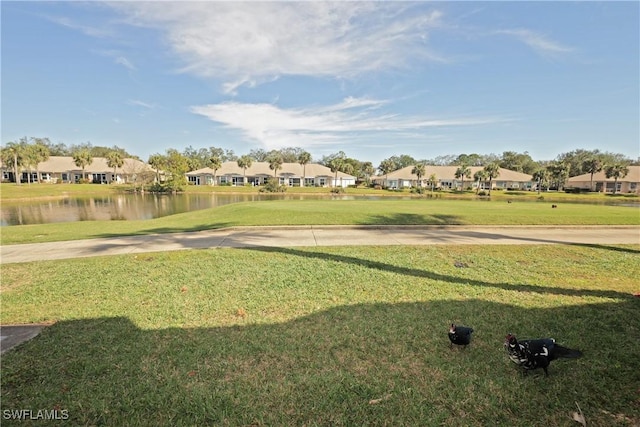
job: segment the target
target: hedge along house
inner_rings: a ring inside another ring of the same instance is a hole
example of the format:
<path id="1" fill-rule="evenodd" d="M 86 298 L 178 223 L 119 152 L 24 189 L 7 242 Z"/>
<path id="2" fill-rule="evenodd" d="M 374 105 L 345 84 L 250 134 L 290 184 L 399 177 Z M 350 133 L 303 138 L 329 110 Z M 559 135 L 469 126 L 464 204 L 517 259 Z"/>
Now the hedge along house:
<path id="1" fill-rule="evenodd" d="M 78 183 L 85 176 L 90 182 L 104 184 L 113 182 L 120 183 L 126 183 L 139 181 L 142 175 L 152 174 L 155 178 L 155 171 L 147 164 L 139 160 L 129 158 L 123 159 L 123 166 L 115 169 L 108 166 L 106 157 L 94 157 L 91 163 L 85 166 L 84 170 L 75 164 L 72 157 L 58 156 L 51 156 L 48 160 L 40 163 L 36 166 L 29 168 L 21 168 L 20 175 L 21 182 L 70 183 Z M 15 182 L 13 164 L 2 164 L 2 182 Z"/>
<path id="2" fill-rule="evenodd" d="M 592 191 L 609 193 L 613 193 L 614 189 L 616 193 L 631 193 L 640 194 L 640 166 L 628 166 L 629 171 L 625 177 L 618 178 L 617 183 L 614 178 L 607 178 L 604 170 L 593 175 L 593 181 L 590 173 L 576 176 L 569 178 L 566 185 L 567 189 L 572 188 L 584 191 Z"/>
<path id="3" fill-rule="evenodd" d="M 413 187 L 431 187 L 430 179 L 432 175 L 435 175 L 435 188 L 446 189 L 460 189 L 463 185 L 463 179 L 455 176 L 457 170 L 460 166 L 437 166 L 425 165 L 425 171 L 418 181 L 418 176 L 412 173 L 414 166 L 409 166 L 389 173 L 385 175 L 377 176 L 371 180 L 376 184 L 384 187 L 397 189 Z M 478 183 L 473 177 L 477 171 L 483 170 L 483 167 L 469 167 L 470 173 L 470 178 L 464 177 L 464 188 L 472 188 L 489 189 L 490 184 L 493 189 L 531 190 L 534 184 L 532 176 L 530 175 L 502 168 L 499 169 L 499 175 L 490 182 L 488 178 Z"/>
<path id="4" fill-rule="evenodd" d="M 276 171 L 270 169 L 268 162 L 254 162 L 246 170 L 238 166 L 236 161 L 222 163 L 221 168 L 215 171 L 211 168 L 204 168 L 186 173 L 189 184 L 196 185 L 230 185 L 235 186 L 254 185 L 263 185 L 267 179 L 275 177 L 279 180 L 279 185 L 290 186 L 333 187 L 347 187 L 356 183 L 356 177 L 351 175 L 340 172 L 336 173 L 332 172 L 330 168 L 317 164 L 307 164 L 303 166 L 297 163 L 285 163 Z"/>

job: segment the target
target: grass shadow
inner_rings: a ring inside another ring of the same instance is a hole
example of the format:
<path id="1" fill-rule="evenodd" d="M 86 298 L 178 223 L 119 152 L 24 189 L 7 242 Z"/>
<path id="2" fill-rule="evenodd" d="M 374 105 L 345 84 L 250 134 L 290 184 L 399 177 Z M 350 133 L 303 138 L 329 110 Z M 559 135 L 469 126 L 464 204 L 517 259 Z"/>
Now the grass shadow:
<path id="1" fill-rule="evenodd" d="M 359 222 L 358 225 L 462 225 L 467 224 L 460 217 L 455 215 L 433 214 L 418 214 L 398 213 L 400 214 L 380 215 L 372 215 L 365 221 Z"/>
<path id="2" fill-rule="evenodd" d="M 392 304 L 380 303 L 339 306 L 277 324 L 250 324 L 250 313 L 244 325 L 204 328 L 140 329 L 123 316 L 58 322 L 35 338 L 2 356 L 2 411 L 26 408 L 67 410 L 72 425 L 135 425 L 139 426 L 186 425 L 474 425 L 562 425 L 578 399 L 593 426 L 624 424 L 604 411 L 638 420 L 637 394 L 638 372 L 631 360 L 639 360 L 640 347 L 628 337 L 638 332 L 633 323 L 640 309 L 637 301 L 532 309 L 480 300 L 446 300 Z M 584 350 L 585 358 L 574 361 L 552 363 L 549 378 L 536 375 L 522 378 L 505 356 L 501 341 L 509 331 L 524 337 L 554 336 L 563 344 Z M 449 349 L 446 331 L 449 321 L 463 321 L 476 329 L 473 343 L 467 350 Z"/>
<path id="3" fill-rule="evenodd" d="M 402 267 L 397 265 L 348 256 L 290 248 L 274 247 L 250 247 L 245 250 L 280 253 L 303 257 L 320 259 L 335 262 L 351 264 L 382 271 L 456 284 L 475 286 L 485 288 L 492 288 L 525 293 L 533 292 L 543 294 L 550 294 L 585 297 L 596 297 L 620 299 L 632 298 L 631 295 L 611 290 L 571 289 L 558 287 L 540 286 L 529 284 L 495 283 L 441 274 L 426 270 Z"/>

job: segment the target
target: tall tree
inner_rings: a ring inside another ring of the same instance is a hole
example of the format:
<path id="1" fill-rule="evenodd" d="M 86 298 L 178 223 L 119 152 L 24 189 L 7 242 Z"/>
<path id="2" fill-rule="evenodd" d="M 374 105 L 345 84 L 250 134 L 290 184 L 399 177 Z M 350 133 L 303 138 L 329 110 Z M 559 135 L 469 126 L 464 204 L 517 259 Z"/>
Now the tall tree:
<path id="1" fill-rule="evenodd" d="M 334 155 L 330 156 L 333 157 L 329 161 L 328 165 L 327 165 L 334 174 L 334 181 L 333 186 L 336 187 L 337 185 L 337 178 L 338 172 L 342 171 L 343 166 L 345 162 L 346 155 L 342 150 Z"/>
<path id="2" fill-rule="evenodd" d="M 306 165 L 311 162 L 312 157 L 310 153 L 306 151 L 301 151 L 298 155 L 297 160 L 299 164 L 303 167 L 303 175 L 300 183 L 302 188 L 304 186 L 304 182 L 306 177 Z"/>
<path id="3" fill-rule="evenodd" d="M 166 185 L 167 189 L 173 192 L 181 191 L 187 183 L 186 177 L 189 167 L 187 158 L 176 149 L 167 149 L 166 154 L 165 170 L 167 174 Z"/>
<path id="4" fill-rule="evenodd" d="M 20 172 L 24 162 L 24 146 L 18 142 L 13 141 L 9 142 L 2 148 L 1 153 L 3 163 L 9 164 L 13 165 L 15 181 L 16 185 L 20 185 L 21 181 Z"/>
<path id="5" fill-rule="evenodd" d="M 480 184 L 488 179 L 488 173 L 483 169 L 476 171 L 473 176 L 473 177 L 477 184 L 476 185 L 476 194 L 478 194 L 480 189 Z"/>
<path id="6" fill-rule="evenodd" d="M 384 175 L 385 179 L 386 182 L 387 179 L 387 175 L 391 172 L 396 170 L 396 166 L 393 160 L 389 159 L 386 159 L 381 161 L 380 165 L 378 166 L 378 170 Z"/>
<path id="7" fill-rule="evenodd" d="M 85 168 L 93 162 L 93 158 L 89 149 L 87 148 L 81 148 L 75 151 L 74 151 L 72 155 L 75 165 L 82 168 L 83 180 L 86 180 L 85 172 Z"/>
<path id="8" fill-rule="evenodd" d="M 549 164 L 546 167 L 549 172 L 550 179 L 558 190 L 562 190 L 566 182 L 570 175 L 571 164 L 566 163 L 559 161 L 554 161 Z"/>
<path id="9" fill-rule="evenodd" d="M 602 162 L 600 158 L 594 156 L 585 160 L 583 163 L 582 168 L 583 171 L 590 174 L 590 191 L 594 191 L 593 184 L 593 177 L 595 173 L 602 171 L 603 167 Z"/>
<path id="10" fill-rule="evenodd" d="M 418 187 L 422 187 L 422 183 L 421 178 L 424 176 L 426 171 L 426 167 L 424 163 L 418 163 L 413 166 L 411 173 L 417 176 L 417 179 Z"/>
<path id="11" fill-rule="evenodd" d="M 33 153 L 34 157 L 36 170 L 36 175 L 40 181 L 39 164 L 46 161 L 50 158 L 50 152 L 48 144 L 49 142 L 48 138 L 32 138 L 33 146 Z"/>
<path id="12" fill-rule="evenodd" d="M 437 175 L 434 173 L 433 173 L 429 176 L 428 183 L 430 184 L 431 188 L 431 192 L 433 192 L 435 187 L 437 184 Z"/>
<path id="13" fill-rule="evenodd" d="M 617 164 L 607 166 L 605 169 L 605 174 L 607 178 L 614 178 L 614 183 L 613 194 L 616 194 L 617 188 L 617 183 L 618 179 L 623 178 L 629 173 L 629 169 L 626 164 L 616 163 Z"/>
<path id="14" fill-rule="evenodd" d="M 274 179 L 276 180 L 275 185 L 278 187 L 279 183 L 277 179 L 277 171 L 282 168 L 283 163 L 283 159 L 281 154 L 278 152 L 272 152 L 267 159 L 267 161 L 269 164 L 269 168 L 274 171 Z"/>
<path id="15" fill-rule="evenodd" d="M 109 152 L 106 157 L 107 165 L 114 170 L 113 173 L 111 182 L 113 183 L 115 181 L 117 168 L 121 168 L 124 163 L 124 159 L 121 152 L 113 150 Z"/>
<path id="16" fill-rule="evenodd" d="M 222 160 L 220 156 L 214 154 L 209 157 L 209 158 L 207 162 L 207 166 L 214 170 L 213 181 L 213 185 L 217 184 L 216 183 L 216 178 L 217 170 L 219 170 L 222 166 Z"/>
<path id="17" fill-rule="evenodd" d="M 237 163 L 239 167 L 243 169 L 243 183 L 247 184 L 246 183 L 246 169 L 251 167 L 253 162 L 253 159 L 248 155 L 243 155 L 237 159 Z"/>
<path id="18" fill-rule="evenodd" d="M 166 160 L 165 156 L 155 153 L 157 154 L 152 154 L 149 158 L 147 163 L 156 171 L 155 176 L 156 174 L 156 182 L 158 183 L 160 182 L 159 171 L 164 168 L 166 164 Z"/>
<path id="19" fill-rule="evenodd" d="M 362 162 L 360 166 L 360 173 L 367 186 L 369 186 L 371 181 L 371 177 L 375 174 L 375 169 L 372 163 L 368 161 L 366 162 Z"/>
<path id="20" fill-rule="evenodd" d="M 548 185 L 550 176 L 549 171 L 546 167 L 541 167 L 535 171 L 532 175 L 533 180 L 537 182 L 537 193 L 540 194 L 542 188 L 546 186 L 548 191 Z"/>
<path id="21" fill-rule="evenodd" d="M 493 162 L 488 164 L 483 168 L 486 173 L 488 178 L 489 178 L 489 195 L 491 194 L 492 184 L 493 179 L 499 176 L 499 171 L 500 167 L 498 163 L 497 162 Z"/>
<path id="22" fill-rule="evenodd" d="M 462 164 L 461 166 L 457 168 L 454 175 L 456 179 L 460 179 L 460 177 L 462 182 L 461 185 L 461 191 L 464 191 L 464 179 L 465 177 L 470 178 L 471 176 L 471 172 L 470 168 L 466 164 Z"/>

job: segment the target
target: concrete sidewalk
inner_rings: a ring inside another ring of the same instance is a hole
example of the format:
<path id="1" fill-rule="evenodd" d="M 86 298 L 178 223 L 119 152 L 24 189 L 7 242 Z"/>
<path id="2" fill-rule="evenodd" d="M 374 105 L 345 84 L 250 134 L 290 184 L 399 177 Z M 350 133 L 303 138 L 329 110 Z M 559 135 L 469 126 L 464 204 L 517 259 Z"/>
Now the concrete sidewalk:
<path id="1" fill-rule="evenodd" d="M 424 245 L 447 244 L 595 244 L 599 245 L 618 244 L 640 244 L 640 227 L 634 226 L 473 226 L 303 226 L 287 227 L 241 227 L 207 231 L 120 237 L 19 245 L 0 246 L 0 264 L 48 260 L 141 253 L 148 252 L 212 248 L 331 246 L 373 245 Z"/>

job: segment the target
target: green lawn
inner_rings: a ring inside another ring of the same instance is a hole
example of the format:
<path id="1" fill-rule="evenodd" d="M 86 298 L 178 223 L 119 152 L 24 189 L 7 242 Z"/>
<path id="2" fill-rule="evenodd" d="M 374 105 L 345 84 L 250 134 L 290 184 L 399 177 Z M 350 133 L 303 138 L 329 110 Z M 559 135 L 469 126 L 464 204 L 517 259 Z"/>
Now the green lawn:
<path id="1" fill-rule="evenodd" d="M 2 227 L 0 240 L 3 245 L 93 238 L 113 236 L 195 231 L 235 226 L 336 225 L 591 225 L 640 225 L 640 208 L 570 203 L 561 203 L 558 209 L 552 209 L 550 203 L 530 202 L 518 202 L 434 199 L 425 198 L 405 200 L 394 198 L 385 198 L 381 200 L 293 200 L 245 202 L 142 221 L 89 221 Z"/>
<path id="2" fill-rule="evenodd" d="M 1 408 L 67 409 L 71 425 L 180 425 L 281 426 L 321 425 L 576 426 L 570 417 L 578 402 L 591 426 L 631 426 L 640 423 L 638 396 L 640 348 L 639 337 L 640 299 L 633 297 L 640 275 L 640 246 L 582 246 L 576 245 L 466 246 L 212 249 L 2 265 L 2 323 L 57 322 L 38 337 L 2 356 Z M 524 338 L 553 336 L 562 344 L 584 351 L 583 359 L 552 362 L 548 379 L 538 373 L 523 378 L 504 354 L 501 343 L 508 332 Z M 449 349 L 446 333 L 450 321 L 475 327 L 474 341 L 467 350 Z"/>

